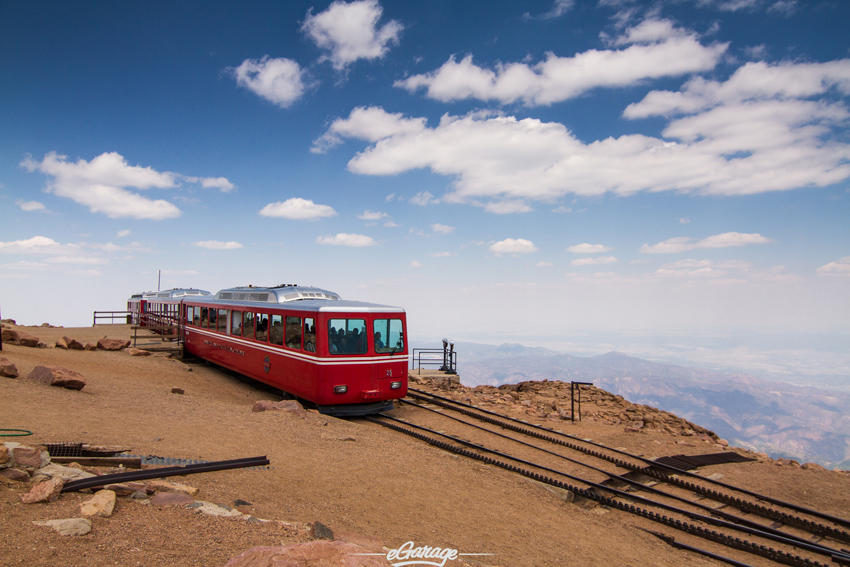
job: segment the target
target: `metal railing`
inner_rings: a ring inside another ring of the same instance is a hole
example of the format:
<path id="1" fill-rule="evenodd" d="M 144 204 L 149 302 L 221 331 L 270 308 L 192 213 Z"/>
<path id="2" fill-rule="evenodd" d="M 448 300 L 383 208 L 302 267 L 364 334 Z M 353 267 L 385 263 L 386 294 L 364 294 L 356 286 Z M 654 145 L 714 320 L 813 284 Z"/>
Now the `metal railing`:
<path id="1" fill-rule="evenodd" d="M 115 319 L 119 319 L 118 324 L 127 324 L 131 323 L 131 318 L 132 314 L 131 311 L 93 311 L 93 326 L 97 326 L 98 320 L 109 320 L 109 324 L 116 324 Z"/>
<path id="2" fill-rule="evenodd" d="M 420 374 L 423 366 L 433 366 L 449 374 L 457 374 L 457 352 L 440 349 L 413 349 L 412 354 L 413 369 L 418 369 Z"/>

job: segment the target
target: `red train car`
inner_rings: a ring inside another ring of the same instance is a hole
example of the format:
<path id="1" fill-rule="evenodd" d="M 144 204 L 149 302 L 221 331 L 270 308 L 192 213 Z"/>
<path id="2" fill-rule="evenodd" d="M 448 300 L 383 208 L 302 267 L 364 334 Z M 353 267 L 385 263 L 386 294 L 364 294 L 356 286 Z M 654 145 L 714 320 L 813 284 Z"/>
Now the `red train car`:
<path id="1" fill-rule="evenodd" d="M 406 334 L 406 314 L 402 308 L 343 300 L 335 293 L 312 287 L 285 285 L 274 287 L 240 287 L 222 290 L 212 296 L 185 296 L 180 301 L 180 330 L 186 352 L 270 385 L 316 405 L 320 412 L 332 415 L 361 415 L 393 409 L 393 400 L 406 396 L 408 357 Z"/>
<path id="2" fill-rule="evenodd" d="M 190 288 L 175 288 L 170 290 L 145 292 L 133 294 L 127 304 L 127 309 L 130 313 L 130 323 L 141 326 L 150 327 L 177 326 L 179 321 L 179 308 L 182 298 L 189 296 L 213 296 L 209 291 Z"/>

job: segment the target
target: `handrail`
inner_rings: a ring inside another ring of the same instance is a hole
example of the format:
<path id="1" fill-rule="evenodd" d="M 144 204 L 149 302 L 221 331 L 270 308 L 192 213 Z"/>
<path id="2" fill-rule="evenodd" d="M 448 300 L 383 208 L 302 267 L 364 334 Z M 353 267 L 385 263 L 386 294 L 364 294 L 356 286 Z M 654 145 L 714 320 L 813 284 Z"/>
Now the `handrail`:
<path id="1" fill-rule="evenodd" d="M 93 311 L 93 326 L 96 326 L 99 319 L 105 320 L 109 319 L 110 324 L 115 324 L 115 318 L 119 319 L 120 323 L 117 324 L 125 324 L 130 323 L 132 312 L 127 310 L 123 311 Z"/>
<path id="2" fill-rule="evenodd" d="M 457 352 L 453 351 L 450 352 L 443 349 L 415 349 L 412 350 L 413 368 L 419 370 L 419 375 L 423 366 L 439 366 L 441 370 L 451 374 L 456 374 L 457 366 Z M 439 358 L 422 357 L 423 354 L 428 355 L 439 354 Z"/>

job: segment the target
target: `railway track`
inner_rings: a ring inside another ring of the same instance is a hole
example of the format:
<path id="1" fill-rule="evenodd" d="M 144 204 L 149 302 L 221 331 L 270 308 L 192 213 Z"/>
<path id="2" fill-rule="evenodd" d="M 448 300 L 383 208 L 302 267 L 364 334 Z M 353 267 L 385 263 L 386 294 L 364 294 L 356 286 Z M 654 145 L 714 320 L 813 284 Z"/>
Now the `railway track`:
<path id="1" fill-rule="evenodd" d="M 737 565 L 748 564 L 677 540 L 685 534 L 690 541 L 694 536 L 784 565 L 801 566 L 849 565 L 850 521 L 715 480 L 625 451 L 535 425 L 421 390 L 411 388 L 405 401 L 405 420 L 383 414 L 366 419 L 451 452 L 502 468 L 556 488 L 567 490 L 575 498 L 632 514 L 679 532 L 677 536 L 642 527 L 672 545 Z"/>

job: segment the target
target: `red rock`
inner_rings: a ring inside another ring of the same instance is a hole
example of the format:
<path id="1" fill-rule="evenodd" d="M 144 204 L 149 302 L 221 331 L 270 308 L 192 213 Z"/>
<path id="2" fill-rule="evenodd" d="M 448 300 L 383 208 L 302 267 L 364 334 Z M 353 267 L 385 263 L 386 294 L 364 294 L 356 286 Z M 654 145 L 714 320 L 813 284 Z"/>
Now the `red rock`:
<path id="1" fill-rule="evenodd" d="M 12 378 L 17 378 L 19 374 L 17 369 L 15 365 L 8 359 L 4 357 L 0 357 L 0 376 Z"/>
<path id="2" fill-rule="evenodd" d="M 97 346 L 95 344 L 91 343 L 86 343 L 85 347 L 84 345 L 84 350 L 89 351 L 95 351 L 97 350 Z"/>
<path id="3" fill-rule="evenodd" d="M 26 471 L 14 468 L 6 468 L 4 469 L 0 469 L 0 476 L 4 477 L 10 480 L 22 482 L 26 482 L 30 480 L 30 476 Z"/>
<path id="4" fill-rule="evenodd" d="M 272 410 L 279 411 L 284 411 L 296 414 L 303 418 L 306 417 L 306 412 L 301 404 L 295 400 L 283 400 L 279 402 L 275 402 L 268 400 L 258 400 L 252 408 L 252 412 L 260 412 Z"/>
<path id="5" fill-rule="evenodd" d="M 18 331 L 11 329 L 7 328 L 3 328 L 0 332 L 0 336 L 3 342 L 17 342 L 19 339 L 19 335 Z"/>
<path id="6" fill-rule="evenodd" d="M 152 352 L 131 347 L 124 351 L 132 356 L 149 356 L 153 354 Z"/>
<path id="7" fill-rule="evenodd" d="M 76 390 L 81 390 L 86 384 L 84 377 L 78 372 L 65 368 L 53 366 L 37 366 L 28 376 L 28 377 L 49 385 Z"/>
<path id="8" fill-rule="evenodd" d="M 7 463 L 10 459 L 9 449 L 3 443 L 0 447 L 0 465 Z"/>
<path id="9" fill-rule="evenodd" d="M 195 500 L 190 496 L 181 492 L 157 492 L 150 500 L 150 504 L 161 506 L 184 506 L 188 504 L 194 503 Z"/>
<path id="10" fill-rule="evenodd" d="M 364 567 L 387 567 L 391 566 L 385 555 L 365 555 L 371 552 L 360 547 L 349 543 L 338 541 L 315 541 L 306 543 L 277 547 L 256 547 L 248 550 L 230 560 L 224 567 Z"/>
<path id="11" fill-rule="evenodd" d="M 39 339 L 36 337 L 27 333 L 19 332 L 18 335 L 18 343 L 22 346 L 30 347 L 34 348 L 39 346 Z"/>
<path id="12" fill-rule="evenodd" d="M 58 339 L 55 344 L 55 347 L 58 348 L 66 350 L 68 349 L 68 346 L 67 341 L 65 337 Z"/>
<path id="13" fill-rule="evenodd" d="M 28 504 L 42 502 L 49 502 L 55 500 L 58 496 L 63 486 L 64 482 L 61 478 L 56 477 L 40 483 L 32 488 L 28 493 L 21 496 L 21 502 Z"/>
<path id="14" fill-rule="evenodd" d="M 40 468 L 46 465 L 49 461 L 49 457 L 41 447 L 33 447 L 25 445 L 20 445 L 12 449 L 12 456 L 17 464 L 23 466 L 36 468 Z"/>
<path id="15" fill-rule="evenodd" d="M 68 337 L 63 337 L 67 345 L 68 349 L 75 350 L 83 350 L 84 348 L 83 344 L 76 340 Z"/>
<path id="16" fill-rule="evenodd" d="M 132 341 L 128 340 L 110 339 L 105 337 L 98 340 L 97 345 L 98 349 L 111 351 L 115 351 L 122 350 L 129 346 Z"/>

